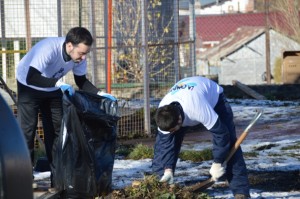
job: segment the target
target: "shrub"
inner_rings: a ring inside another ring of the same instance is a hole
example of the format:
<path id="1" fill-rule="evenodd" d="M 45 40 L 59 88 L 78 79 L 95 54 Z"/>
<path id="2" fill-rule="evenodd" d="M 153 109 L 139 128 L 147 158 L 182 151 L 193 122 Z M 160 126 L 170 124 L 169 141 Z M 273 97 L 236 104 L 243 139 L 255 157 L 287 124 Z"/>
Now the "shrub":
<path id="1" fill-rule="evenodd" d="M 134 147 L 132 151 L 131 151 L 127 157 L 128 159 L 132 159 L 136 160 L 140 159 L 153 158 L 154 154 L 154 150 L 153 147 L 149 147 L 145 145 L 141 144 L 138 144 L 138 145 Z"/>
<path id="2" fill-rule="evenodd" d="M 198 162 L 202 161 L 209 160 L 213 159 L 212 150 L 210 149 L 205 149 L 201 151 L 193 151 L 189 150 L 183 151 L 179 154 L 179 158 L 183 160 L 189 160 L 193 162 Z"/>

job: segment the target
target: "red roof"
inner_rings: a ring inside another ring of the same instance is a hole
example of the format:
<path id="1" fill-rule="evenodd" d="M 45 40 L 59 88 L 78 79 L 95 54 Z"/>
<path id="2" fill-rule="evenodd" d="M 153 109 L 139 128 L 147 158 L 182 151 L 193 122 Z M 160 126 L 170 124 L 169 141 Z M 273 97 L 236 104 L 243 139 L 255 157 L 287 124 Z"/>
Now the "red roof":
<path id="1" fill-rule="evenodd" d="M 196 25 L 197 39 L 199 39 L 203 41 L 219 41 L 226 37 L 230 34 L 236 31 L 238 27 L 245 26 L 263 26 L 265 25 L 265 21 L 264 14 L 260 13 L 256 13 L 252 14 L 231 14 L 223 15 L 197 16 L 196 19 Z"/>
<path id="2" fill-rule="evenodd" d="M 237 30 L 237 28 L 245 26 L 251 27 L 260 27 L 265 26 L 266 17 L 265 19 L 265 13 L 237 13 L 235 14 L 213 15 L 202 15 L 196 16 L 196 31 L 197 39 L 203 42 L 208 42 L 219 41 L 226 37 Z M 279 25 L 281 30 L 285 30 L 291 32 L 284 21 L 284 16 L 277 13 L 269 13 L 269 23 L 274 26 L 278 27 Z M 185 28 L 188 28 L 189 20 L 187 15 L 183 20 L 184 23 L 186 23 Z M 185 31 L 186 34 L 189 31 Z"/>

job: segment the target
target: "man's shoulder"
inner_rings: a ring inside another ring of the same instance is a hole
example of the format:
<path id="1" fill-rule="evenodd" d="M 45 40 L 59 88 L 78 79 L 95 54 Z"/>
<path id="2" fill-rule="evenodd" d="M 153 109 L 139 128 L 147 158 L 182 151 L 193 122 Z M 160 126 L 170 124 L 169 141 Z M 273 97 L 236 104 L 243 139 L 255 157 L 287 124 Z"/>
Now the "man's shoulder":
<path id="1" fill-rule="evenodd" d="M 41 42 L 52 42 L 63 43 L 65 41 L 65 37 L 48 37 L 43 39 L 42 38 Z"/>

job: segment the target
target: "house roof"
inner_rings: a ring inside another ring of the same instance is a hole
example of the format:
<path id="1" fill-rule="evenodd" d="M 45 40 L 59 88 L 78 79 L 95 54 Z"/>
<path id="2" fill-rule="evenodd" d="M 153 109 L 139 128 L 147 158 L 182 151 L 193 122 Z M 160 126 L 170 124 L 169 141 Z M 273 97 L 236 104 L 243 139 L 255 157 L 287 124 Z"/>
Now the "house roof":
<path id="1" fill-rule="evenodd" d="M 239 28 L 244 26 L 255 27 L 261 27 L 266 25 L 266 17 L 265 13 L 233 13 L 235 14 L 213 15 L 202 15 L 196 16 L 196 31 L 197 39 L 204 43 L 207 42 L 217 42 L 221 40 L 237 30 Z M 287 20 L 282 14 L 273 12 L 274 13 L 269 13 L 269 22 L 270 26 L 285 32 L 288 35 L 292 35 L 293 32 L 286 21 Z M 182 18 L 182 20 L 185 25 L 184 27 L 189 28 L 189 23 L 188 16 Z"/>
<path id="2" fill-rule="evenodd" d="M 246 45 L 251 41 L 259 36 L 265 32 L 265 28 L 263 27 L 257 27 L 245 26 L 239 28 L 228 36 L 222 39 L 218 45 L 214 47 L 210 48 L 204 52 L 203 52 L 199 55 L 200 59 L 205 60 L 211 60 L 209 61 L 215 60 L 219 60 L 227 56 Z M 255 49 L 251 49 L 254 50 L 255 52 Z"/>
<path id="3" fill-rule="evenodd" d="M 219 15 L 215 15 L 197 16 L 196 19 L 196 27 L 197 39 L 199 39 L 204 42 L 207 41 L 219 41 L 226 37 L 230 34 L 237 30 L 239 27 L 246 26 L 253 26 L 251 27 L 264 26 L 265 24 L 265 17 L 264 13 L 247 13 L 245 14 L 233 14 Z"/>

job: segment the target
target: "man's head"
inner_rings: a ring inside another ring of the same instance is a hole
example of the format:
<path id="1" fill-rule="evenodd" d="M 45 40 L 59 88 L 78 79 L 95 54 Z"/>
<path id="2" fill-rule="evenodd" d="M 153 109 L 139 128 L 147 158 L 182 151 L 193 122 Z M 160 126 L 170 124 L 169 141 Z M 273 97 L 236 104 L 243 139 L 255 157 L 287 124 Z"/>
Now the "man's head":
<path id="1" fill-rule="evenodd" d="M 86 59 L 86 55 L 90 52 L 90 48 L 93 42 L 93 38 L 91 34 L 86 28 L 80 27 L 75 27 L 71 29 L 70 29 L 66 36 L 65 42 L 66 44 L 66 51 L 67 53 L 71 58 L 74 62 L 79 62 L 85 59 Z"/>
<path id="2" fill-rule="evenodd" d="M 180 129 L 180 128 L 182 124 L 182 119 L 179 108 L 173 104 L 169 104 L 161 107 L 157 109 L 155 117 L 156 123 L 160 131 L 165 134 L 170 133 L 172 133 Z"/>

